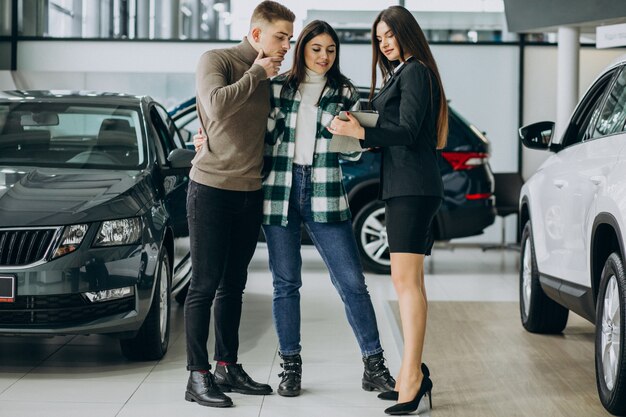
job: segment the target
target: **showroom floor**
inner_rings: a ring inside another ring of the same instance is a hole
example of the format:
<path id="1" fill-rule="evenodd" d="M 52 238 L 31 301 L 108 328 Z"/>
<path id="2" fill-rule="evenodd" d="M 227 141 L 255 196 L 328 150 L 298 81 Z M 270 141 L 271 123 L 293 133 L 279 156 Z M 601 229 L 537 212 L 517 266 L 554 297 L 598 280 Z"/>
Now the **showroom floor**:
<path id="1" fill-rule="evenodd" d="M 303 325 L 303 394 L 298 398 L 285 398 L 275 395 L 256 397 L 231 394 L 236 406 L 231 409 L 211 409 L 183 401 L 186 379 L 182 308 L 175 306 L 169 353 L 160 362 L 131 363 L 121 357 L 117 341 L 104 337 L 60 337 L 47 339 L 0 338 L 0 416 L 84 417 L 201 416 L 299 417 L 384 416 L 383 409 L 390 404 L 377 399 L 376 394 L 362 391 L 360 385 L 362 366 L 358 349 L 344 315 L 343 308 L 327 277 L 322 261 L 313 249 L 304 249 Z M 476 249 L 435 249 L 433 257 L 428 260 L 426 281 L 430 307 L 425 358 L 434 376 L 433 410 L 420 416 L 594 416 L 606 415 L 596 395 L 593 359 L 593 326 L 573 314 L 563 336 L 539 336 L 526 333 L 519 323 L 517 308 L 517 254 L 513 252 L 489 251 L 484 253 Z M 271 278 L 267 268 L 266 247 L 260 245 L 253 261 L 244 303 L 244 315 L 241 328 L 240 360 L 255 379 L 268 382 L 276 389 L 280 370 L 276 339 L 271 320 Z M 369 274 L 367 279 L 378 318 L 382 341 L 391 370 L 398 370 L 401 338 L 398 328 L 397 307 L 389 277 Z"/>

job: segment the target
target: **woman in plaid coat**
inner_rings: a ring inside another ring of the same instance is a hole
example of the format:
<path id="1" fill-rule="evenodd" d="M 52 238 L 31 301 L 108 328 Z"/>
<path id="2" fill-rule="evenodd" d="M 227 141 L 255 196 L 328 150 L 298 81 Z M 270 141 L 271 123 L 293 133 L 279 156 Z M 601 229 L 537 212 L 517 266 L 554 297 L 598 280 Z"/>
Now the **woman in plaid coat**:
<path id="1" fill-rule="evenodd" d="M 355 110 L 359 108 L 359 99 L 357 91 L 339 69 L 339 39 L 331 26 L 322 21 L 313 21 L 304 28 L 295 46 L 294 62 L 290 71 L 273 79 L 271 85 L 272 110 L 268 122 L 266 161 L 267 176 L 264 181 L 263 228 L 268 246 L 270 267 L 273 277 L 273 317 L 279 340 L 279 352 L 284 370 L 278 392 L 282 396 L 296 396 L 300 394 L 301 367 L 300 322 L 301 252 L 301 226 L 305 227 L 329 270 L 331 279 L 344 304 L 347 317 L 361 350 L 365 367 L 362 383 L 364 390 L 385 390 L 396 385 L 384 363 L 375 314 L 365 282 L 356 242 L 353 234 L 347 197 L 343 184 L 338 154 L 329 151 L 330 135 L 326 127 L 341 110 Z M 361 154 L 341 155 L 356 160 Z"/>

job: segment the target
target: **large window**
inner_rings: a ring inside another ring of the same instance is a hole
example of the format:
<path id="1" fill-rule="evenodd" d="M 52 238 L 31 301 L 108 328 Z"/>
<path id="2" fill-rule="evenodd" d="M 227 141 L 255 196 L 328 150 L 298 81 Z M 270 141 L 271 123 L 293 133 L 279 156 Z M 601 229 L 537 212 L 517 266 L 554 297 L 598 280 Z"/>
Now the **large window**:
<path id="1" fill-rule="evenodd" d="M 241 40 L 248 30 L 251 13 L 260 0 L 23 0 L 19 0 L 19 33 L 23 36 L 62 38 L 79 38 L 181 40 Z M 300 0 L 279 0 L 297 15 L 294 27 L 296 37 L 305 24 L 316 19 L 326 20 L 336 29 L 343 40 L 352 41 L 369 41 L 372 22 L 379 11 L 392 5 L 403 5 L 413 12 L 430 40 L 468 42 L 514 40 L 516 36 L 507 34 L 502 0 L 345 0 L 317 0 L 313 2 Z M 2 6 L 11 0 L 0 0 L 0 11 Z"/>

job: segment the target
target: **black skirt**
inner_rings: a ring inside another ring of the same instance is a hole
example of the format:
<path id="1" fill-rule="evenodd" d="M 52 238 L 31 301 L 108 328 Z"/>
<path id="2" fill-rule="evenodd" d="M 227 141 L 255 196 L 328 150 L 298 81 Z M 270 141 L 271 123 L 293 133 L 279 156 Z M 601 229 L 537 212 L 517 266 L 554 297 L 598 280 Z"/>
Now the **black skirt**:
<path id="1" fill-rule="evenodd" d="M 390 253 L 410 253 L 430 255 L 434 240 L 432 229 L 432 222 L 443 201 L 440 197 L 428 196 L 402 196 L 391 198 L 385 201 L 385 212 L 387 234 Z"/>

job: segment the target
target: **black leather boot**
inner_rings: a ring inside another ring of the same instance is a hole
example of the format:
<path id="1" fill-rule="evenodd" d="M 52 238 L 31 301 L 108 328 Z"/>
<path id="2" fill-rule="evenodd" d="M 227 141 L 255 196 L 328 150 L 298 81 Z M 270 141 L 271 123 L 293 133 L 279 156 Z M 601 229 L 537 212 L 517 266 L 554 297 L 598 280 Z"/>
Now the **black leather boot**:
<path id="1" fill-rule="evenodd" d="M 301 355 L 298 354 L 286 356 L 280 355 L 284 362 L 279 365 L 284 369 L 278 376 L 282 378 L 278 388 L 278 394 L 287 397 L 294 397 L 300 395 L 301 389 L 302 365 Z"/>
<path id="2" fill-rule="evenodd" d="M 272 389 L 269 385 L 255 382 L 243 369 L 240 364 L 234 364 L 232 365 L 216 365 L 216 369 L 214 374 L 216 383 L 223 392 L 234 392 L 251 395 L 267 395 L 272 393 Z"/>
<path id="3" fill-rule="evenodd" d="M 185 400 L 197 403 L 204 406 L 215 407 L 229 407 L 233 405 L 231 398 L 227 396 L 219 389 L 215 383 L 214 376 L 209 372 L 191 371 L 189 378 L 185 395 Z"/>
<path id="4" fill-rule="evenodd" d="M 367 391 L 392 391 L 395 386 L 395 381 L 385 364 L 385 360 L 382 353 L 380 353 L 363 358 L 364 366 L 364 372 L 362 382 L 362 388 Z"/>

